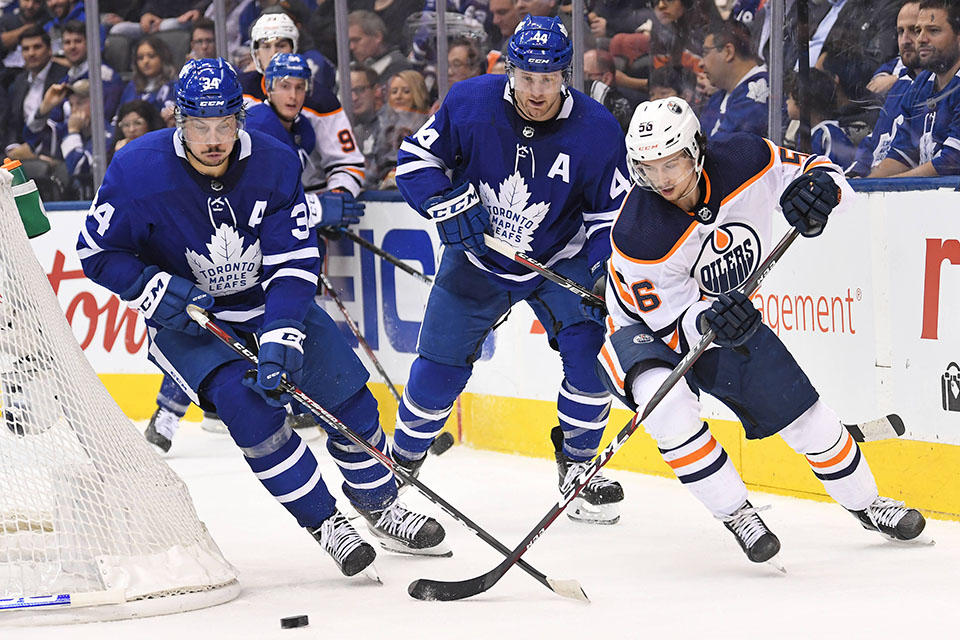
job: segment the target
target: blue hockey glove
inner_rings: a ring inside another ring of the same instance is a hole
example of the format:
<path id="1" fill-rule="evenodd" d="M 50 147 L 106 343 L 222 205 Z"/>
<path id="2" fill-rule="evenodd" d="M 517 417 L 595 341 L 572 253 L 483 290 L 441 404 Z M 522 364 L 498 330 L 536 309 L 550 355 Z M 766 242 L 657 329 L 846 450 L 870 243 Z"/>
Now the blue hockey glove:
<path id="1" fill-rule="evenodd" d="M 270 323 L 261 329 L 259 336 L 258 368 L 255 379 L 246 376 L 242 379 L 243 384 L 257 391 L 270 405 L 280 407 L 287 405 L 293 400 L 290 394 L 279 391 L 281 377 L 285 375 L 288 380 L 295 385 L 299 384 L 303 363 L 304 324 L 289 320 L 279 320 Z"/>
<path id="2" fill-rule="evenodd" d="M 743 345 L 751 338 L 761 325 L 761 315 L 750 299 L 737 289 L 725 294 L 721 294 L 713 304 L 698 316 L 698 325 L 701 333 L 705 333 L 708 328 L 712 328 L 716 334 L 715 343 L 724 347 L 735 347 Z"/>
<path id="3" fill-rule="evenodd" d="M 584 298 L 580 299 L 580 310 L 582 315 L 587 319 L 597 323 L 603 326 L 607 313 L 606 307 L 600 307 L 596 305 Z M 592 293 L 602 298 L 604 297 L 606 288 L 606 274 L 603 270 L 599 270 L 598 275 L 592 288 Z"/>
<path id="4" fill-rule="evenodd" d="M 789 224 L 797 229 L 804 237 L 814 237 L 822 233 L 831 212 L 839 204 L 841 197 L 841 189 L 827 169 L 816 167 L 797 177 L 785 190 L 780 199 L 780 204 L 784 215 Z"/>
<path id="5" fill-rule="evenodd" d="M 214 300 L 209 294 L 205 293 L 184 278 L 161 271 L 157 266 L 149 266 L 141 274 L 135 283 L 119 296 L 128 302 L 128 306 L 162 327 L 194 335 L 202 335 L 205 331 L 186 314 L 185 309 L 188 304 L 194 304 L 206 310 L 213 306 Z"/>
<path id="6" fill-rule="evenodd" d="M 469 251 L 477 256 L 482 256 L 488 251 L 483 238 L 484 231 L 490 228 L 489 213 L 481 202 L 474 186 L 470 183 L 464 183 L 458 187 L 440 195 L 429 198 L 422 204 L 422 211 L 427 217 L 436 222 L 441 241 L 451 249 Z"/>
<path id="7" fill-rule="evenodd" d="M 353 195 L 345 191 L 329 191 L 321 194 L 310 193 L 306 194 L 306 200 L 310 213 L 311 225 L 319 227 L 335 228 L 358 224 L 360 217 L 364 215 L 365 205 L 356 201 Z"/>

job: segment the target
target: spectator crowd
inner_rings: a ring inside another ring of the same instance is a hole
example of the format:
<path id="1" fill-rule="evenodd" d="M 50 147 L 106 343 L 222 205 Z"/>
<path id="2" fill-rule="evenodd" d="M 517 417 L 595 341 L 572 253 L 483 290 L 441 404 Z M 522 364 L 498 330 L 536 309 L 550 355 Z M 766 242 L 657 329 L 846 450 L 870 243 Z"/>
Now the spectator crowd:
<path id="1" fill-rule="evenodd" d="M 931 176 L 960 174 L 960 0 L 825 0 L 809 2 L 809 59 L 800 65 L 796 0 L 786 0 L 783 51 L 784 102 L 772 107 L 783 116 L 788 146 L 829 156 L 853 177 Z M 484 73 L 503 73 L 503 47 L 523 15 L 559 16 L 570 31 L 574 20 L 585 21 L 584 86 L 576 87 L 605 106 L 626 129 L 636 105 L 646 100 L 679 95 L 695 107 L 708 137 L 741 130 L 766 135 L 770 104 L 768 59 L 771 33 L 768 0 L 592 0 L 584 16 L 574 16 L 571 3 L 563 0 L 447 0 L 447 78 L 450 85 Z M 300 53 L 310 66 L 314 82 L 352 105 L 353 136 L 365 159 L 364 189 L 393 189 L 397 150 L 404 137 L 416 131 L 439 106 L 436 51 L 436 0 L 348 0 L 350 95 L 339 91 L 333 0 L 227 0 L 226 38 L 231 62 L 241 71 L 249 104 L 265 100 L 261 73 L 275 53 Z M 0 128 L 6 156 L 20 160 L 46 199 L 88 199 L 93 196 L 91 118 L 88 54 L 84 0 L 0 0 Z M 100 0 L 100 49 L 107 156 L 147 131 L 174 126 L 173 89 L 184 62 L 216 55 L 212 0 Z M 331 108 L 328 100 L 314 105 L 307 99 L 306 108 Z"/>

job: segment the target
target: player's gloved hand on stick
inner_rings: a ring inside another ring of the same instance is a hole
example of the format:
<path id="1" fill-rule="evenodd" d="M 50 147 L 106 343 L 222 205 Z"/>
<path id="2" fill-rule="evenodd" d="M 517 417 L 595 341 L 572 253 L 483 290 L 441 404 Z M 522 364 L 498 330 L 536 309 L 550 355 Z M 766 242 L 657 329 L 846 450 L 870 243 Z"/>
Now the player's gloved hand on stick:
<path id="1" fill-rule="evenodd" d="M 277 320 L 263 327 L 259 334 L 259 343 L 258 366 L 255 377 L 246 375 L 241 382 L 256 391 L 272 406 L 283 407 L 293 400 L 290 394 L 279 391 L 280 380 L 284 374 L 291 383 L 298 386 L 303 365 L 303 344 L 305 337 L 303 324 L 290 320 Z"/>
<path id="2" fill-rule="evenodd" d="M 484 231 L 490 228 L 489 213 L 483 205 L 472 183 L 465 183 L 443 194 L 429 198 L 422 204 L 422 210 L 425 215 L 436 222 L 441 241 L 452 249 L 468 251 L 477 256 L 483 256 L 488 250 L 483 240 Z"/>
<path id="3" fill-rule="evenodd" d="M 734 290 L 725 294 L 721 294 L 713 304 L 698 316 L 698 325 L 701 333 L 705 333 L 709 327 L 717 334 L 713 342 L 724 347 L 735 347 L 743 345 L 751 338 L 761 325 L 761 315 L 751 300 L 738 290 Z"/>
<path id="4" fill-rule="evenodd" d="M 128 302 L 128 306 L 162 327 L 194 335 L 202 335 L 205 331 L 188 316 L 185 311 L 187 304 L 194 304 L 203 309 L 208 309 L 213 306 L 214 301 L 213 297 L 202 291 L 187 279 L 161 271 L 157 266 L 148 266 L 141 274 L 133 285 L 119 295 Z"/>
<path id="5" fill-rule="evenodd" d="M 582 315 L 587 319 L 597 323 L 603 326 L 607 313 L 606 307 L 601 307 L 582 297 L 580 303 L 580 310 Z M 606 263 L 603 260 L 591 269 L 591 277 L 594 283 L 591 292 L 601 298 L 604 298 L 606 289 Z"/>
<path id="6" fill-rule="evenodd" d="M 356 201 L 353 195 L 346 191 L 330 191 L 320 194 L 310 193 L 306 194 L 306 199 L 310 212 L 311 220 L 319 227 L 343 227 L 358 224 L 360 217 L 364 215 L 365 209 L 365 204 Z"/>
<path id="7" fill-rule="evenodd" d="M 831 212 L 839 204 L 841 197 L 841 188 L 831 176 L 831 171 L 820 167 L 816 167 L 795 178 L 785 190 L 780 199 L 780 204 L 784 215 L 789 224 L 797 229 L 805 237 L 814 237 L 822 233 Z"/>

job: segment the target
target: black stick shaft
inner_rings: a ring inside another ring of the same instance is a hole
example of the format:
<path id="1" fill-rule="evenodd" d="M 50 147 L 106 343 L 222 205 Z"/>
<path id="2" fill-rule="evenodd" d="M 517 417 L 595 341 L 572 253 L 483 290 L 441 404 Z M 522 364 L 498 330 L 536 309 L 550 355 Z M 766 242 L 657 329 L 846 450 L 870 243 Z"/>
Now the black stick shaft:
<path id="1" fill-rule="evenodd" d="M 485 235 L 484 239 L 486 246 L 494 251 L 523 265 L 562 287 L 578 295 L 590 304 L 603 308 L 605 304 L 603 298 L 588 290 L 579 283 L 554 272 L 538 261 L 515 249 L 500 239 Z"/>
<path id="2" fill-rule="evenodd" d="M 397 477 L 417 488 L 426 498 L 438 506 L 485 542 L 504 555 L 511 554 L 508 548 L 401 466 L 397 465 L 388 455 L 372 446 L 336 417 L 320 405 L 304 392 L 284 378 L 280 383 L 280 390 L 289 394 L 327 424 L 370 455 Z M 187 311 L 191 318 L 253 365 L 258 363 L 257 356 L 243 343 L 232 336 L 209 318 L 202 309 L 194 305 L 188 305 Z M 522 560 L 518 563 L 526 572 L 552 591 L 555 591 L 547 576 Z"/>
<path id="3" fill-rule="evenodd" d="M 389 390 L 397 402 L 400 402 L 400 396 L 396 388 L 370 346 L 361 333 L 358 327 L 350 315 L 339 297 L 334 290 L 332 285 L 326 275 L 321 272 L 319 276 L 324 287 L 337 306 L 344 318 L 349 328 L 354 335 L 374 366 L 385 382 Z"/>
<path id="4" fill-rule="evenodd" d="M 338 231 L 363 248 L 368 250 L 398 268 L 421 281 L 427 284 L 432 284 L 432 279 L 381 248 L 361 237 L 361 236 L 346 228 L 339 228 Z"/>

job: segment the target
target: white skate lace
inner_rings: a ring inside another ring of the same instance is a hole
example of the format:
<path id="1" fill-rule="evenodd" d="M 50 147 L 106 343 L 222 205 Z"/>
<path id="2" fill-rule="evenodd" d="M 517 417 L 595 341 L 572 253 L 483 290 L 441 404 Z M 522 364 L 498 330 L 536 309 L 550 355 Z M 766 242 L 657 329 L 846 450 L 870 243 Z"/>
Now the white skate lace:
<path id="1" fill-rule="evenodd" d="M 353 550 L 362 544 L 363 540 L 345 517 L 341 513 L 337 512 L 332 516 L 326 519 L 319 527 L 322 547 L 341 565 Z"/>
<path id="2" fill-rule="evenodd" d="M 394 537 L 409 540 L 413 539 L 427 520 L 427 516 L 410 511 L 398 501 L 396 501 L 384 510 L 374 527 Z"/>
<path id="3" fill-rule="evenodd" d="M 761 537 L 770 531 L 756 513 L 769 509 L 771 505 L 765 505 L 760 507 L 744 506 L 729 516 L 720 518 L 723 522 L 728 524 L 735 534 L 743 541 L 747 549 L 750 549 L 756 542 Z"/>
<path id="4" fill-rule="evenodd" d="M 871 521 L 878 530 L 881 526 L 889 528 L 895 528 L 899 521 L 907 512 L 904 502 L 884 497 L 879 497 L 867 507 L 866 511 Z"/>
<path id="5" fill-rule="evenodd" d="M 579 484 L 577 479 L 586 469 L 592 465 L 592 460 L 578 462 L 570 462 L 564 480 L 561 490 L 564 494 L 568 488 Z M 599 472 L 590 479 L 585 488 L 595 490 L 599 490 L 607 487 L 616 485 L 615 481 L 608 479 Z"/>
<path id="6" fill-rule="evenodd" d="M 157 433 L 165 437 L 169 440 L 172 440 L 179 425 L 180 418 L 176 414 L 164 409 L 160 409 L 154 424 L 154 428 Z"/>

